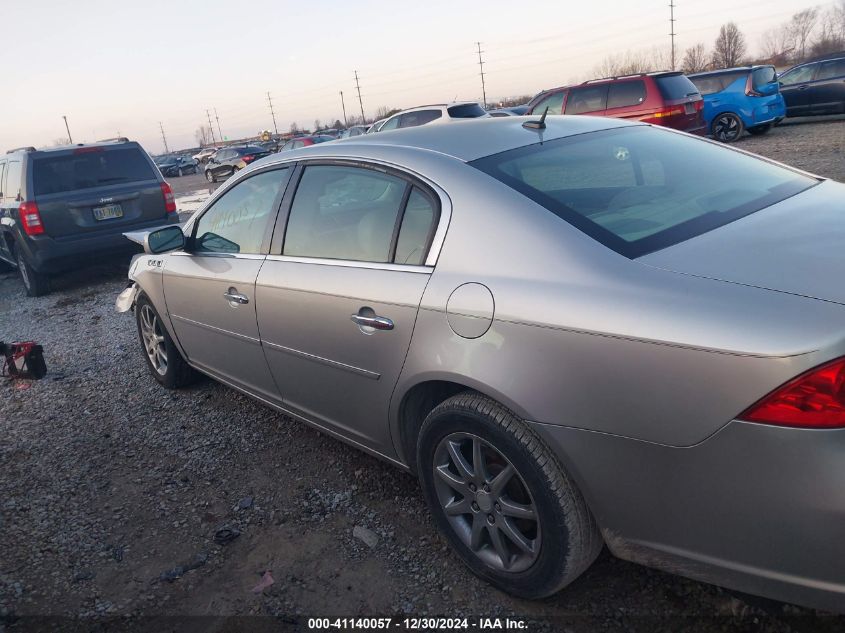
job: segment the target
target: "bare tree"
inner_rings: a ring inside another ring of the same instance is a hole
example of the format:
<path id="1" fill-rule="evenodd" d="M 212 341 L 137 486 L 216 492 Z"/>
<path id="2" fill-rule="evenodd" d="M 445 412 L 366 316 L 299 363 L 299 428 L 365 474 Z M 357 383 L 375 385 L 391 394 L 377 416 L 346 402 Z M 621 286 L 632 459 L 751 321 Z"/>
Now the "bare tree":
<path id="1" fill-rule="evenodd" d="M 739 65 L 742 61 L 746 52 L 746 47 L 745 38 L 735 23 L 731 22 L 721 25 L 719 34 L 716 39 L 714 46 L 713 59 L 713 64 L 715 68 L 729 68 Z"/>
<path id="2" fill-rule="evenodd" d="M 295 122 L 291 122 L 289 130 L 290 134 L 294 135 L 298 133 L 299 132 L 299 128 L 297 123 Z"/>
<path id="3" fill-rule="evenodd" d="M 761 40 L 761 48 L 763 57 L 771 63 L 777 66 L 786 65 L 794 52 L 795 46 L 792 32 L 788 24 L 783 24 L 779 26 L 768 30 L 763 33 Z"/>
<path id="4" fill-rule="evenodd" d="M 71 144 L 69 139 L 65 137 L 66 138 L 55 138 L 52 143 L 53 146 L 62 146 Z"/>
<path id="5" fill-rule="evenodd" d="M 320 119 L 315 119 L 314 124 L 314 130 L 315 132 L 321 129 L 322 127 L 322 125 Z"/>
<path id="6" fill-rule="evenodd" d="M 842 0 L 839 4 L 830 8 L 819 16 L 819 29 L 810 46 L 810 56 L 815 57 L 835 52 L 845 49 L 845 0 Z"/>
<path id="7" fill-rule="evenodd" d="M 818 8 L 812 7 L 803 10 L 793 15 L 789 23 L 789 28 L 791 32 L 795 46 L 796 53 L 799 61 L 803 61 L 806 56 L 806 48 L 818 17 Z"/>
<path id="8" fill-rule="evenodd" d="M 389 117 L 401 110 L 397 108 L 390 108 L 386 106 L 380 106 L 376 111 L 375 120 L 380 120 Z"/>
<path id="9" fill-rule="evenodd" d="M 211 138 L 211 129 L 207 126 L 201 125 L 195 132 L 195 138 L 200 147 L 203 147 L 209 143 Z"/>
<path id="10" fill-rule="evenodd" d="M 686 49 L 682 63 L 682 70 L 685 74 L 689 74 L 706 70 L 708 65 L 708 57 L 704 43 L 698 43 L 693 46 Z"/>
<path id="11" fill-rule="evenodd" d="M 650 49 L 632 50 L 605 57 L 593 70 L 595 77 L 608 77 L 621 76 L 661 70 L 669 67 L 669 53 L 667 47 L 654 47 Z"/>

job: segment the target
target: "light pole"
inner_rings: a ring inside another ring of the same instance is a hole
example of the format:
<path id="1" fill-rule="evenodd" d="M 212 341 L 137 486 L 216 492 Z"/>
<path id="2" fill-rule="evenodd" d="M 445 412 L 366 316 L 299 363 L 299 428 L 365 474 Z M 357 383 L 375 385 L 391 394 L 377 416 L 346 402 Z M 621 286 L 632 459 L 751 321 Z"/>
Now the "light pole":
<path id="1" fill-rule="evenodd" d="M 69 143 L 71 144 L 73 143 L 67 120 L 67 118 L 64 114 L 63 117 L 65 123 L 68 136 Z"/>

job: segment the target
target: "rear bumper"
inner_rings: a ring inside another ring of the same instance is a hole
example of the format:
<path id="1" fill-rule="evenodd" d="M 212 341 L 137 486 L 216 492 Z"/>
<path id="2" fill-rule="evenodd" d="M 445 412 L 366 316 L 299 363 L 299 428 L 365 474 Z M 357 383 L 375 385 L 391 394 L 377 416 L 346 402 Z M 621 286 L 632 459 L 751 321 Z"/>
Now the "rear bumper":
<path id="1" fill-rule="evenodd" d="M 54 274 L 73 268 L 77 268 L 97 262 L 104 257 L 135 253 L 139 250 L 138 246 L 123 236 L 123 232 L 141 230 L 169 224 L 179 224 L 178 214 L 172 213 L 158 221 L 134 224 L 130 227 L 121 226 L 118 232 L 93 235 L 86 235 L 63 238 L 55 238 L 45 235 L 29 237 L 18 246 L 23 250 L 33 269 L 44 274 Z"/>
<path id="2" fill-rule="evenodd" d="M 808 431 L 734 421 L 700 444 L 686 448 L 675 448 L 598 433 L 544 424 L 532 425 L 571 470 L 597 519 L 610 550 L 617 556 L 687 577 L 786 602 L 841 613 L 845 608 L 845 430 Z"/>

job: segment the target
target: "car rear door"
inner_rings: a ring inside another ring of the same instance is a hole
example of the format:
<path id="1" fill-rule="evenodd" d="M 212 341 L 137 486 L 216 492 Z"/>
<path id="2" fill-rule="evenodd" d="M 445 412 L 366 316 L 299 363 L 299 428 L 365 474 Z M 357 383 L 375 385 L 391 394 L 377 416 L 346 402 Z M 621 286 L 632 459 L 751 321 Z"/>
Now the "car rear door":
<path id="1" fill-rule="evenodd" d="M 27 171 L 27 178 L 39 210 L 46 234 L 57 239 L 94 236 L 99 233 L 130 230 L 135 226 L 167 221 L 165 196 L 157 169 L 139 146 L 121 144 L 113 146 L 80 147 L 72 150 L 56 152 L 39 152 L 33 156 Z"/>
<path id="2" fill-rule="evenodd" d="M 631 80 L 619 81 L 609 84 L 605 115 L 611 117 L 636 119 L 649 113 L 645 105 L 647 94 L 645 83 L 641 78 Z"/>
<path id="3" fill-rule="evenodd" d="M 603 116 L 605 113 L 608 94 L 608 84 L 597 84 L 595 85 L 588 85 L 570 89 L 566 102 L 564 112 L 566 114 L 588 114 L 596 116 Z"/>
<path id="4" fill-rule="evenodd" d="M 276 399 L 278 394 L 261 348 L 256 313 L 255 281 L 265 258 L 279 205 L 290 175 L 288 167 L 261 170 L 237 183 L 220 196 L 193 224 L 187 250 L 167 257 L 163 277 L 165 300 L 173 329 L 190 362 L 211 375 L 267 399 Z"/>
<path id="5" fill-rule="evenodd" d="M 808 91 L 810 95 L 810 108 L 814 114 L 832 114 L 845 112 L 845 58 L 819 62 L 815 77 Z"/>
<path id="6" fill-rule="evenodd" d="M 281 394 L 285 409 L 387 455 L 393 452 L 387 422 L 389 401 L 409 346 L 421 298 L 432 271 L 426 260 L 440 213 L 440 200 L 428 186 L 404 174 L 361 163 L 313 164 L 298 168 L 299 183 L 290 203 L 284 238 L 274 236 L 274 247 L 257 279 L 258 322 L 265 354 Z"/>

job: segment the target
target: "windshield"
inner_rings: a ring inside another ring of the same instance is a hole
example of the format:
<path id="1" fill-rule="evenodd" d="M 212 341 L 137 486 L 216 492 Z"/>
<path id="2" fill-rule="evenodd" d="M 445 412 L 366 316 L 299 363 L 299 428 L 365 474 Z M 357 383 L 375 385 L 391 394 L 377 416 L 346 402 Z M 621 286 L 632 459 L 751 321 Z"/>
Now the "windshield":
<path id="1" fill-rule="evenodd" d="M 39 158 L 33 161 L 33 182 L 35 195 L 41 195 L 92 188 L 100 186 L 157 179 L 155 173 L 139 148 L 99 150 Z"/>
<path id="2" fill-rule="evenodd" d="M 799 173 L 715 144 L 669 131 L 645 126 L 632 126 L 578 135 L 528 146 L 476 160 L 470 164 L 523 194 L 620 254 L 632 258 L 673 245 L 765 208 L 814 185 L 818 181 Z"/>

